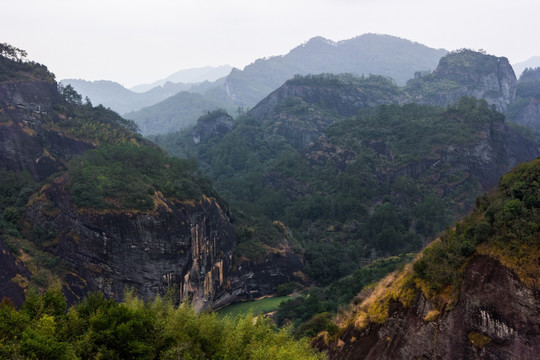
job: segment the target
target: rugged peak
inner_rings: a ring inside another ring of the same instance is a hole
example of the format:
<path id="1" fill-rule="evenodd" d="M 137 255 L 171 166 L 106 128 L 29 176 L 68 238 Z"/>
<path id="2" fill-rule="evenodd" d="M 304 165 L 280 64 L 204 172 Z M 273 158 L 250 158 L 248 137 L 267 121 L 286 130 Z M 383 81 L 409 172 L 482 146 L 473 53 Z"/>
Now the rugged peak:
<path id="1" fill-rule="evenodd" d="M 407 90 L 413 97 L 414 101 L 441 106 L 446 106 L 455 102 L 462 96 L 471 96 L 484 99 L 490 104 L 495 105 L 498 111 L 504 112 L 510 103 L 515 99 L 516 89 L 516 76 L 507 58 L 495 56 L 467 49 L 462 49 L 450 53 L 440 59 L 438 67 L 431 74 L 423 75 L 418 75 L 407 83 Z"/>

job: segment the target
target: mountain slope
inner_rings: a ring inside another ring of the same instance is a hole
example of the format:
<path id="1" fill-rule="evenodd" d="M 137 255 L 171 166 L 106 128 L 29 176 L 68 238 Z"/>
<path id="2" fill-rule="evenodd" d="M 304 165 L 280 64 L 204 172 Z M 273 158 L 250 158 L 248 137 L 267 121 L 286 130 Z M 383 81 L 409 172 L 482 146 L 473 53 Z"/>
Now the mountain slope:
<path id="1" fill-rule="evenodd" d="M 77 302 L 89 292 L 98 290 L 116 300 L 121 300 L 127 286 L 143 298 L 150 299 L 169 292 L 175 301 L 190 299 L 197 309 L 220 307 L 236 300 L 271 294 L 279 284 L 290 281 L 302 265 L 302 259 L 291 251 L 287 236 L 281 229 L 270 224 L 250 229 L 251 237 L 258 237 L 263 232 L 273 246 L 257 247 L 257 257 L 238 257 L 235 252 L 237 245 L 249 248 L 250 237 L 238 238 L 235 233 L 248 231 L 243 227 L 251 219 L 241 216 L 235 219 L 234 228 L 230 211 L 192 161 L 173 158 L 135 132 L 136 124 L 101 106 L 84 103 L 80 95 L 71 86 L 57 87 L 54 77 L 41 65 L 0 56 L 0 73 L 7 74 L 0 82 L 0 245 L 3 252 L 0 282 L 0 297 L 9 296 L 18 306 L 22 301 L 23 294 L 42 291 L 51 286 L 62 289 L 69 303 Z"/>
<path id="2" fill-rule="evenodd" d="M 194 125 L 197 119 L 204 114 L 215 109 L 227 107 L 227 104 L 221 102 L 200 94 L 182 91 L 154 105 L 147 107 L 135 112 L 131 112 L 124 115 L 127 118 L 132 120 L 137 123 L 140 130 L 143 135 L 152 135 L 173 132 Z"/>
<path id="3" fill-rule="evenodd" d="M 322 334 L 316 342 L 317 346 L 330 349 L 330 359 L 395 359 L 428 358 L 450 359 L 463 358 L 510 359 L 534 359 L 540 347 L 540 332 L 539 323 L 540 297 L 537 287 L 540 276 L 538 261 L 540 250 L 538 231 L 538 177 L 540 173 L 540 159 L 527 164 L 522 164 L 502 178 L 496 191 L 477 200 L 477 206 L 473 213 L 444 234 L 423 252 L 413 265 L 379 283 L 372 291 L 367 290 L 359 295 L 355 305 L 338 321 L 343 327 L 332 340 Z"/>

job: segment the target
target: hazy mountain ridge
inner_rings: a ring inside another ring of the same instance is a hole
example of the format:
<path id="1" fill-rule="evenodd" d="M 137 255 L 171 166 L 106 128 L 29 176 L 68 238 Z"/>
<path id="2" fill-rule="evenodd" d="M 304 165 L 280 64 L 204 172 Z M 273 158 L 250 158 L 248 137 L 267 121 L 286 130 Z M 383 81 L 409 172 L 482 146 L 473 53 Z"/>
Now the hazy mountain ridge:
<path id="1" fill-rule="evenodd" d="M 240 106 L 253 106 L 265 96 L 295 75 L 317 74 L 324 73 L 350 73 L 358 75 L 382 75 L 392 78 L 399 84 L 403 84 L 418 71 L 434 70 L 439 60 L 446 52 L 445 50 L 436 50 L 411 41 L 387 35 L 365 34 L 351 39 L 333 42 L 322 37 L 316 37 L 293 49 L 286 55 L 260 59 L 240 70 L 233 70 L 227 78 L 226 87 L 227 92 L 233 101 Z"/>
<path id="2" fill-rule="evenodd" d="M 97 81 L 90 81 L 74 79 L 63 79 L 60 83 L 64 85 L 70 85 L 85 98 L 88 97 L 94 105 L 100 104 L 121 114 L 141 109 L 154 104 L 178 93 L 190 89 L 192 85 L 179 83 L 175 84 L 171 83 L 166 83 L 162 86 L 155 87 L 143 93 L 137 93 L 127 89 L 120 84 L 110 81 L 103 80 Z"/>
<path id="3" fill-rule="evenodd" d="M 540 56 L 534 56 L 522 62 L 512 64 L 516 74 L 516 76 L 520 77 L 523 72 L 526 68 L 535 68 L 540 67 Z"/>
<path id="4" fill-rule="evenodd" d="M 194 84 L 201 83 L 206 81 L 213 82 L 228 75 L 233 68 L 229 65 L 223 65 L 216 67 L 210 67 L 210 66 L 199 68 L 194 68 L 181 70 L 163 79 L 161 79 L 149 84 L 143 84 L 132 87 L 129 90 L 136 92 L 143 93 L 159 86 L 162 86 L 168 82 L 173 83 Z"/>
<path id="5" fill-rule="evenodd" d="M 355 38 L 341 41 L 335 43 L 321 37 L 314 38 L 295 48 L 285 55 L 259 59 L 247 66 L 243 70 L 233 69 L 223 82 L 216 82 L 214 87 L 208 86 L 202 94 L 207 102 L 218 102 L 220 107 L 230 110 L 240 107 L 249 109 L 296 74 L 349 73 L 364 75 L 376 74 L 394 78 L 398 83 L 403 84 L 414 75 L 416 71 L 424 71 L 433 70 L 446 51 L 432 49 L 417 43 L 387 35 L 366 34 Z M 173 109 L 171 100 L 165 103 L 153 105 L 152 109 L 141 109 L 144 114 L 137 112 L 128 114 L 133 119 L 144 119 L 145 124 L 140 124 L 141 128 L 157 128 L 162 133 L 179 130 L 186 124 L 194 124 L 196 119 L 190 117 L 174 118 L 168 109 Z M 190 112 L 183 103 L 178 103 L 174 111 L 179 114 Z M 162 121 L 170 125 L 163 128 L 159 125 Z M 207 111 L 216 109 L 203 109 L 199 116 Z M 195 87 L 188 91 L 199 92 Z"/>

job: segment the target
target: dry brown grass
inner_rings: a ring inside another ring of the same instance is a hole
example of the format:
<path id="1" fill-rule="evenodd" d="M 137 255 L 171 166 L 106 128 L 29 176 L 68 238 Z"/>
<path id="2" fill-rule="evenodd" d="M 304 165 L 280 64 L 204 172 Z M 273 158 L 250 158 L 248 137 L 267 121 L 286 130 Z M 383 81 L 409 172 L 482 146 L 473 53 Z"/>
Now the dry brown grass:
<path id="1" fill-rule="evenodd" d="M 540 249 L 537 245 L 526 244 L 516 239 L 509 242 L 503 243 L 499 242 L 483 244 L 477 248 L 478 253 L 489 256 L 500 261 L 506 267 L 512 270 L 519 278 L 521 282 L 530 288 L 538 288 L 540 281 Z"/>

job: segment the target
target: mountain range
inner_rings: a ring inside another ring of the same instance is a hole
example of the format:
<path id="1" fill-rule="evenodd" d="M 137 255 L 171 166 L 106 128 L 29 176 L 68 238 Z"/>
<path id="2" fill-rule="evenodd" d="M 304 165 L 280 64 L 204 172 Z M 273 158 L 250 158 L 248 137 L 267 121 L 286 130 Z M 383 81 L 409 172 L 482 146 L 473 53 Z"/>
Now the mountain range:
<path id="1" fill-rule="evenodd" d="M 211 67 L 193 68 L 181 70 L 174 73 L 163 79 L 158 80 L 149 84 L 141 84 L 130 88 L 131 91 L 144 93 L 156 87 L 165 85 L 167 83 L 175 83 L 194 84 L 201 83 L 206 81 L 213 82 L 228 75 L 233 68 L 229 65 L 221 65 L 223 66 Z"/>
<path id="2" fill-rule="evenodd" d="M 387 35 L 366 34 L 347 40 L 334 42 L 321 37 L 316 37 L 293 49 L 288 54 L 257 60 L 242 70 L 234 69 L 224 78 L 204 88 L 187 88 L 181 84 L 169 85 L 170 90 L 197 92 L 203 96 L 195 107 L 200 109 L 195 112 L 186 108 L 185 96 L 179 96 L 177 101 L 172 100 L 162 103 L 156 101 L 158 94 L 165 94 L 166 89 L 155 88 L 143 94 L 130 93 L 127 89 L 119 92 L 118 85 L 110 84 L 110 89 L 97 89 L 99 83 L 92 89 L 92 84 L 66 80 L 61 82 L 71 84 L 83 97 L 87 96 L 96 104 L 100 103 L 120 113 L 137 122 L 145 135 L 165 133 L 179 130 L 189 124 L 194 124 L 198 116 L 220 107 L 231 111 L 239 107 L 250 108 L 276 88 L 295 75 L 327 73 L 350 73 L 360 75 L 378 74 L 393 78 L 398 84 L 403 84 L 418 71 L 423 72 L 434 69 L 445 50 L 432 49 L 411 41 Z M 144 104 L 153 108 L 139 111 Z M 216 104 L 213 108 L 208 104 Z M 162 126 L 156 123 L 167 124 Z"/>
<path id="3" fill-rule="evenodd" d="M 100 105 L 87 101 L 70 86 L 59 86 L 45 66 L 19 58 L 0 55 L 0 294 L 19 307 L 32 294 L 56 288 L 71 305 L 97 291 L 114 301 L 123 301 L 126 287 L 145 301 L 162 296 L 175 303 L 189 301 L 195 309 L 213 310 L 237 301 L 274 295 L 296 293 L 281 304 L 274 321 L 279 325 L 290 324 L 295 336 L 313 338 L 313 345 L 333 358 L 533 358 L 540 346 L 537 316 L 540 302 L 538 291 L 537 190 L 539 143 L 535 127 L 540 118 L 535 110 L 540 91 L 538 70 L 526 70 L 518 81 L 507 59 L 469 50 L 446 52 L 431 71 L 418 71 L 403 85 L 384 75 L 328 74 L 295 75 L 277 86 L 248 111 L 239 111 L 236 119 L 224 109 L 206 111 L 193 126 L 172 134 L 150 137 L 176 158 L 136 132 L 137 124 Z M 204 82 L 197 89 L 221 99 L 225 92 Z M 9 335 L 10 345 L 27 352 L 20 336 Z M 319 38 L 307 47 L 340 47 Z M 515 123 L 526 113 L 528 129 Z M 58 321 L 45 314 L 38 324 Z M 7 301 L 2 301 L 0 316 L 6 313 Z M 226 89 L 228 78 L 220 80 Z"/>

